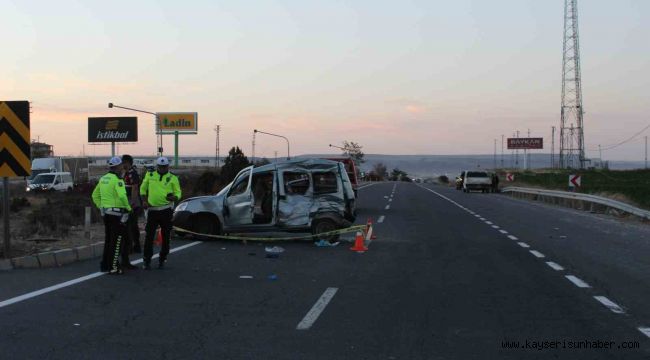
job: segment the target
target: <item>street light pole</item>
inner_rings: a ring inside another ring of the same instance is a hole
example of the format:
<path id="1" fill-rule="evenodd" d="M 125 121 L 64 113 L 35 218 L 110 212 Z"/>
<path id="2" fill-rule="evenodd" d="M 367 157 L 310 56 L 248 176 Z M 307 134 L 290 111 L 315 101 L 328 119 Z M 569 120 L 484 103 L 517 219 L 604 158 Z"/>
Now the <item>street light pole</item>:
<path id="1" fill-rule="evenodd" d="M 112 103 L 108 103 L 108 108 L 116 108 L 128 110 L 136 112 L 144 113 L 154 115 L 155 117 L 155 126 L 158 131 L 159 131 L 158 144 L 158 154 L 159 156 L 163 156 L 163 135 L 161 129 L 160 131 L 160 126 L 159 119 L 157 113 L 152 112 L 148 111 L 142 110 L 116 105 Z"/>
<path id="2" fill-rule="evenodd" d="M 329 143 L 329 147 L 332 147 L 337 148 L 343 151 L 344 153 L 346 150 L 345 148 L 330 144 Z"/>
<path id="3" fill-rule="evenodd" d="M 288 138 L 284 136 L 276 134 L 266 132 L 257 130 L 258 129 L 254 129 L 254 136 L 256 133 L 260 133 L 272 136 L 283 138 L 287 143 L 287 160 L 290 160 L 290 146 Z"/>

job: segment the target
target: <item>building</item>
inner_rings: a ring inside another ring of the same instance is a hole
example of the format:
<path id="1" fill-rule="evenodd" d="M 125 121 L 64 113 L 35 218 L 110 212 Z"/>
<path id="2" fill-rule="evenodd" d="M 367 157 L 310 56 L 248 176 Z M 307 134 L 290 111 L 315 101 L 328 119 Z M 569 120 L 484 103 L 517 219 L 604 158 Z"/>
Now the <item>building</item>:
<path id="1" fill-rule="evenodd" d="M 53 150 L 53 145 L 47 144 L 32 140 L 31 145 L 30 143 L 31 153 L 31 158 L 33 159 L 38 158 L 51 157 L 54 155 Z"/>

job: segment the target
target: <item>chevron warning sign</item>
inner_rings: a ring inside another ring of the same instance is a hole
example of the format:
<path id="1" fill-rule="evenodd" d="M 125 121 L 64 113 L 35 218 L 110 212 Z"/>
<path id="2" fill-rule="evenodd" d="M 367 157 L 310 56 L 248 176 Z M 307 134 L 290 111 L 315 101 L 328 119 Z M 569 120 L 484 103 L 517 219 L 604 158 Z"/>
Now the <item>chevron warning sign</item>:
<path id="1" fill-rule="evenodd" d="M 30 109 L 28 101 L 0 101 L 0 177 L 16 177 L 29 176 L 31 172 L 30 137 Z"/>

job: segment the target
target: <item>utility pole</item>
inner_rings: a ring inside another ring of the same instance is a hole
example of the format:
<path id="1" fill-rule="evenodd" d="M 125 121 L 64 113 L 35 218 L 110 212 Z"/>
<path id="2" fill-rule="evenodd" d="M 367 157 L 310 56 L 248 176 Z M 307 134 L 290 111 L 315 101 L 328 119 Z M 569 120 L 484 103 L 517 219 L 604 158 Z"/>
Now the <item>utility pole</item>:
<path id="1" fill-rule="evenodd" d="M 255 150 L 255 143 L 257 130 L 253 132 L 252 143 L 252 151 L 251 162 L 253 162 L 254 164 Z"/>
<path id="2" fill-rule="evenodd" d="M 579 167 L 584 168 L 586 162 L 584 144 L 583 117 L 580 58 L 578 23 L 578 13 L 577 0 L 565 0 L 564 21 L 563 56 L 560 137 L 560 168 L 566 168 L 571 167 L 576 157 L 579 161 Z"/>
<path id="3" fill-rule="evenodd" d="M 493 167 L 496 172 L 497 166 L 497 139 L 494 139 L 494 152 Z"/>
<path id="4" fill-rule="evenodd" d="M 220 125 L 216 125 L 215 129 L 214 130 L 216 133 L 216 154 L 215 152 L 216 158 L 216 162 L 215 163 L 217 168 L 220 168 Z"/>
<path id="5" fill-rule="evenodd" d="M 502 133 L 501 138 L 501 167 L 503 170 L 504 166 L 504 136 Z"/>
<path id="6" fill-rule="evenodd" d="M 518 150 L 515 150 L 515 166 L 518 170 L 519 166 L 519 157 Z M 516 137 L 518 140 L 520 133 L 518 129 L 516 132 Z"/>
<path id="7" fill-rule="evenodd" d="M 554 151 L 555 145 L 555 126 L 552 126 L 551 148 L 551 168 L 554 169 L 555 167 Z"/>
<path id="8" fill-rule="evenodd" d="M 603 160 L 602 155 L 602 148 L 600 144 L 598 145 L 599 151 L 599 155 L 601 163 L 601 165 Z"/>
<path id="9" fill-rule="evenodd" d="M 648 167 L 648 136 L 645 136 L 645 169 L 649 168 Z"/>

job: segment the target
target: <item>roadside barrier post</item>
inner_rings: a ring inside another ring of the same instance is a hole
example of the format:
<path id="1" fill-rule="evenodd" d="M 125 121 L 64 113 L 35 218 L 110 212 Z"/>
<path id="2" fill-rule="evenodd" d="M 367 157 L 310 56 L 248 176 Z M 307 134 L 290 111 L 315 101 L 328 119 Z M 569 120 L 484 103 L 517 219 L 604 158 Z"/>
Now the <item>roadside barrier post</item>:
<path id="1" fill-rule="evenodd" d="M 90 234 L 91 212 L 91 207 L 87 206 L 85 208 L 84 228 L 84 235 L 86 239 L 90 239 Z"/>

